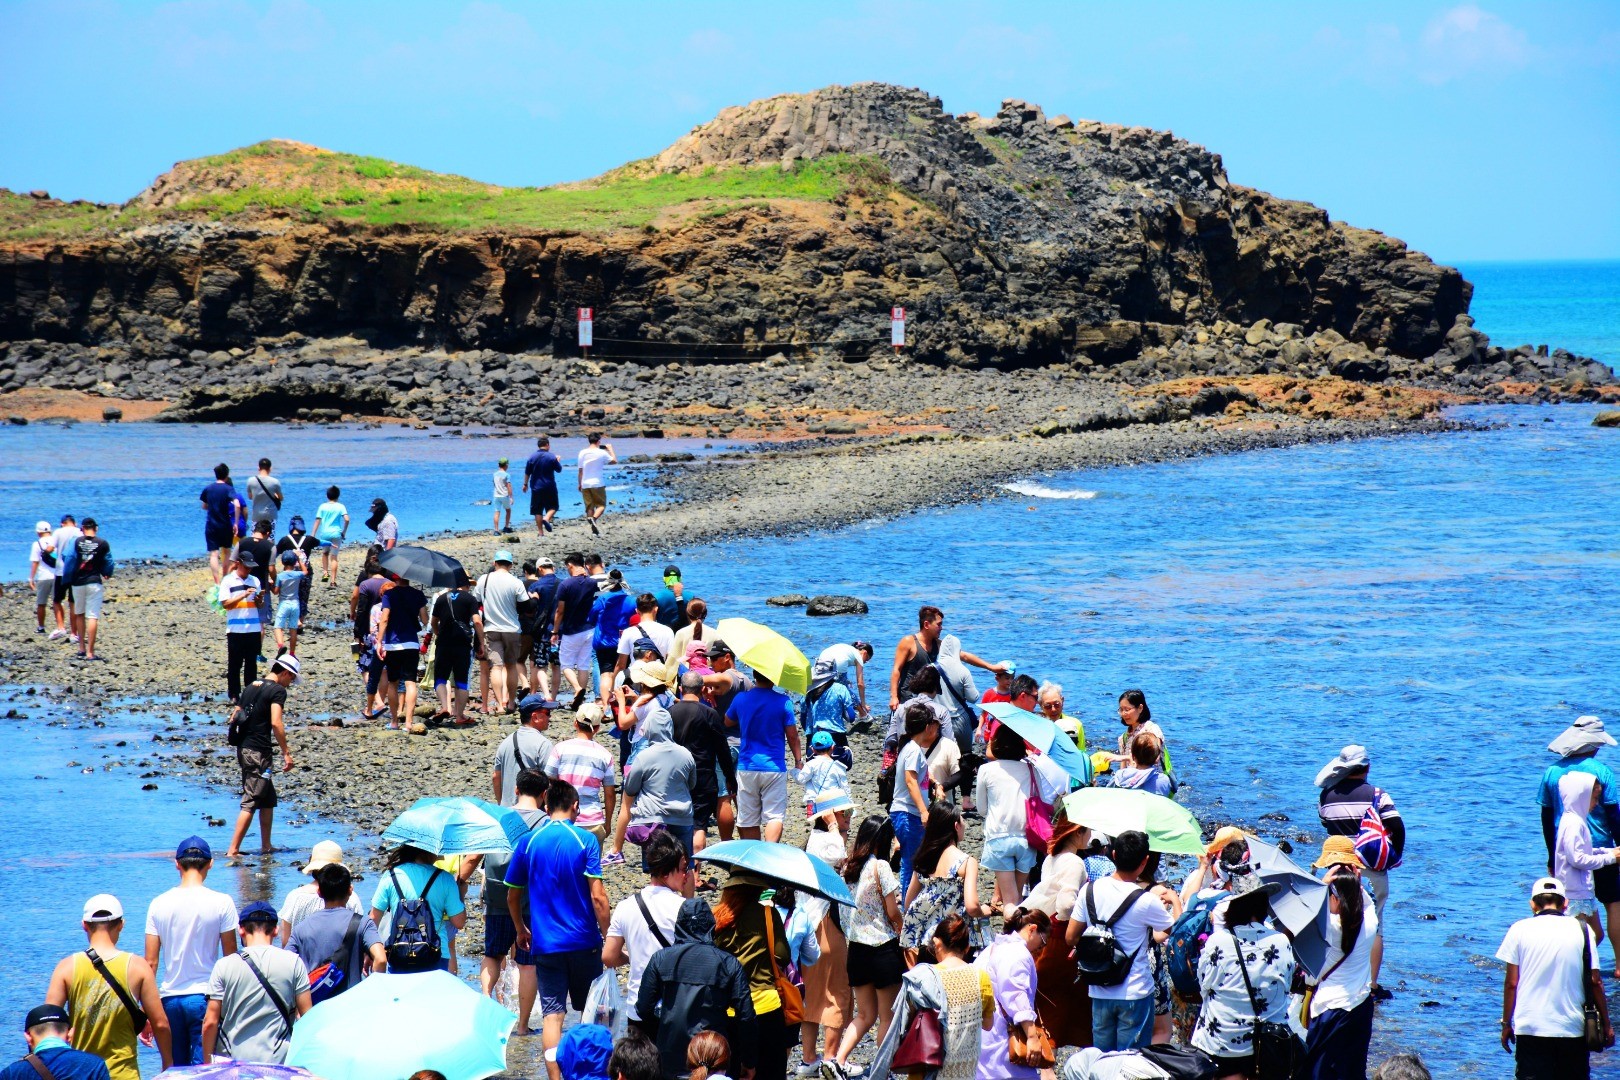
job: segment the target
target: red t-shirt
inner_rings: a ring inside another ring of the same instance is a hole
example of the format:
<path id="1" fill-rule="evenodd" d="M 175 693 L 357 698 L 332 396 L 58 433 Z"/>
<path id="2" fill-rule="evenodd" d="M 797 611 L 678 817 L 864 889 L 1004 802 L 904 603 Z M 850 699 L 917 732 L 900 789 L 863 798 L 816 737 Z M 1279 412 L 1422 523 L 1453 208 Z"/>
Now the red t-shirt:
<path id="1" fill-rule="evenodd" d="M 999 722 L 986 711 L 981 717 L 982 734 L 986 744 L 992 739 L 996 730 L 999 726 Z M 992 687 L 984 692 L 980 700 L 980 704 L 999 703 L 1010 703 L 1011 697 Z"/>

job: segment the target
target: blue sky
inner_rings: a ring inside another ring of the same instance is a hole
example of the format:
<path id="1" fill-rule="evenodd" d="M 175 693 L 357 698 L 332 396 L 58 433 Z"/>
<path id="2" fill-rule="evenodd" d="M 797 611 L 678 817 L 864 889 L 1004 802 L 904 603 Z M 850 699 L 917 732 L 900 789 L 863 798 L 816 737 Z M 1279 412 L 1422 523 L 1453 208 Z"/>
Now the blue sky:
<path id="1" fill-rule="evenodd" d="M 102 200 L 127 199 L 173 162 L 278 135 L 512 185 L 579 179 L 658 150 L 723 107 L 776 93 L 870 79 L 924 87 L 955 111 L 993 112 L 1004 97 L 1019 97 L 1072 116 L 1165 128 L 1222 153 L 1232 180 L 1322 205 L 1336 218 L 1387 231 L 1444 260 L 1620 257 L 1620 3 L 1143 4 L 918 2 L 715 3 L 313 2 L 309 0 L 180 0 L 159 5 L 86 0 L 0 0 L 0 186 Z"/>

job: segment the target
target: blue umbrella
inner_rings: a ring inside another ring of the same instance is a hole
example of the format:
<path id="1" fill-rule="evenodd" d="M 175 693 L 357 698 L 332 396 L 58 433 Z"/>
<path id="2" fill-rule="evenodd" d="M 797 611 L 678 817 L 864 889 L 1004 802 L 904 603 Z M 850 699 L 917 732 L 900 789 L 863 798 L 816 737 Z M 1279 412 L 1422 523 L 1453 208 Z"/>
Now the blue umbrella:
<path id="1" fill-rule="evenodd" d="M 423 1069 L 437 1070 L 448 1080 L 480 1080 L 505 1070 L 507 1041 L 517 1018 L 512 1012 L 474 990 L 446 971 L 407 974 L 374 974 L 345 992 L 318 1004 L 295 1024 L 286 1061 L 327 1080 L 399 1080 Z"/>
<path id="2" fill-rule="evenodd" d="M 1261 881 L 1279 884 L 1280 890 L 1269 900 L 1273 917 L 1291 934 L 1296 957 L 1304 968 L 1314 976 L 1319 974 L 1325 963 L 1330 927 L 1329 888 L 1325 883 L 1291 860 L 1280 848 L 1251 836 L 1247 838 L 1250 864 Z"/>
<path id="3" fill-rule="evenodd" d="M 474 798 L 451 797 L 447 798 L 420 798 L 394 820 L 383 832 L 384 841 L 395 844 L 407 844 L 441 856 L 481 853 L 510 853 L 529 830 L 517 810 Z"/>
<path id="4" fill-rule="evenodd" d="M 831 901 L 853 907 L 857 905 L 843 878 L 826 862 L 792 845 L 756 840 L 738 839 L 707 846 L 693 857 L 697 860 L 726 865 L 812 893 Z"/>
<path id="5" fill-rule="evenodd" d="M 983 704 L 984 710 L 1003 724 L 1011 728 L 1034 749 L 1048 756 L 1073 779 L 1083 785 L 1090 785 L 1094 775 L 1089 757 L 1078 748 L 1072 739 L 1047 718 L 1004 702 Z"/>
<path id="6" fill-rule="evenodd" d="M 169 1078 L 173 1080 L 321 1080 L 304 1069 L 284 1065 L 238 1061 L 233 1059 L 216 1057 L 210 1064 L 172 1067 L 158 1074 L 160 1078 Z"/>

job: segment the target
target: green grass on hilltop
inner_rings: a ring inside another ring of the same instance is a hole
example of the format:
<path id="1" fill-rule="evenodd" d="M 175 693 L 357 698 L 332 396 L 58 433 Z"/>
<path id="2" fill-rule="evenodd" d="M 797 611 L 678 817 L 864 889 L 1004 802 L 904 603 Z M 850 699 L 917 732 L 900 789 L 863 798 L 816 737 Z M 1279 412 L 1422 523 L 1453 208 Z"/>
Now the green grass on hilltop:
<path id="1" fill-rule="evenodd" d="M 178 166 L 175 174 L 183 192 L 188 178 L 229 176 L 231 190 L 202 190 L 163 210 L 105 207 L 66 213 L 68 207 L 42 208 L 24 196 L 0 200 L 0 237 L 71 236 L 176 218 L 221 220 L 267 213 L 289 214 L 311 222 L 339 221 L 381 226 L 412 225 L 451 231 L 499 229 L 604 232 L 650 225 L 664 212 L 691 204 L 703 204 L 700 214 L 715 215 L 767 200 L 783 199 L 826 202 L 848 192 L 869 194 L 888 188 L 888 169 L 874 157 L 839 155 L 798 163 L 786 171 L 776 166 L 711 168 L 695 173 L 646 173 L 630 165 L 593 181 L 547 188 L 503 188 L 368 157 L 317 151 L 287 143 L 268 142 Z"/>

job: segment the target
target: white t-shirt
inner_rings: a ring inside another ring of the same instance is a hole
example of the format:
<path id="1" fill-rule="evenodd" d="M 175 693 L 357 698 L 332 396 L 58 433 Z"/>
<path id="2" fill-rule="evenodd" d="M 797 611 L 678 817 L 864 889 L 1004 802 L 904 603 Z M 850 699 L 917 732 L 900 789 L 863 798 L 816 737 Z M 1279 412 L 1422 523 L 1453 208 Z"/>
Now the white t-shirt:
<path id="1" fill-rule="evenodd" d="M 474 592 L 482 603 L 485 631 L 501 633 L 521 633 L 521 624 L 517 608 L 518 603 L 528 598 L 528 593 L 523 581 L 508 571 L 492 571 L 479 579 Z"/>
<path id="2" fill-rule="evenodd" d="M 1024 837 L 1026 821 L 1025 803 L 1030 794 L 1031 766 L 1024 761 L 990 760 L 980 767 L 975 782 L 975 800 L 983 816 L 983 834 L 986 839 L 1002 837 Z"/>
<path id="3" fill-rule="evenodd" d="M 589 446 L 578 453 L 577 464 L 580 471 L 580 486 L 584 488 L 597 488 L 605 486 L 604 471 L 611 455 L 604 449 Z"/>
<path id="4" fill-rule="evenodd" d="M 634 1008 L 644 970 L 654 953 L 662 947 L 650 930 L 635 898 L 631 896 L 619 902 L 613 910 L 606 936 L 622 938 L 629 960 L 628 997 L 631 1019 L 640 1019 Z M 674 945 L 676 920 L 684 899 L 679 893 L 658 885 L 648 885 L 640 893 L 666 941 Z"/>
<path id="5" fill-rule="evenodd" d="M 58 567 L 46 561 L 44 555 L 46 551 L 37 539 L 30 547 L 30 564 L 39 563 L 35 579 L 54 579 L 58 573 Z M 55 557 L 55 549 L 53 545 L 48 549 Z"/>
<path id="6" fill-rule="evenodd" d="M 621 634 L 617 647 L 618 655 L 629 657 L 633 655 L 632 650 L 635 641 L 641 638 L 647 638 L 653 641 L 666 661 L 670 659 L 674 650 L 675 632 L 657 621 L 645 618 L 638 624 L 627 627 Z"/>
<path id="7" fill-rule="evenodd" d="M 1337 965 L 1325 981 L 1319 983 L 1311 1001 L 1311 1014 L 1313 1018 L 1330 1008 L 1348 1011 L 1360 1005 L 1370 996 L 1372 983 L 1371 952 L 1379 931 L 1378 917 L 1371 895 L 1364 895 L 1362 928 L 1349 956 L 1340 964 L 1340 958 L 1344 956 L 1339 944 L 1342 940 L 1340 916 L 1329 914 L 1327 938 L 1329 943 L 1323 963 L 1322 971 Z"/>
<path id="8" fill-rule="evenodd" d="M 1589 930 L 1574 917 L 1546 914 L 1519 919 L 1509 929 L 1496 956 L 1505 963 L 1519 966 L 1519 979 L 1512 1025 L 1516 1036 L 1566 1038 L 1582 1036 L 1584 1029 L 1584 999 L 1581 937 L 1584 933 L 1590 946 L 1592 970 L 1598 970 L 1598 947 Z"/>
<path id="9" fill-rule="evenodd" d="M 927 758 L 921 746 L 913 740 L 906 743 L 896 759 L 894 792 L 889 809 L 893 812 L 904 812 L 920 816 L 920 812 L 911 794 L 905 778 L 908 772 L 915 776 L 926 804 L 929 797 Z"/>
<path id="10" fill-rule="evenodd" d="M 1169 931 L 1173 921 L 1170 912 L 1149 892 L 1136 898 L 1131 908 L 1113 924 L 1113 932 L 1121 948 L 1135 958 L 1130 973 L 1121 984 L 1111 987 L 1089 986 L 1091 999 L 1136 1000 L 1153 998 L 1154 988 L 1150 968 L 1149 930 Z M 1099 924 L 1107 921 L 1127 898 L 1138 891 L 1138 884 L 1123 882 L 1111 875 L 1095 879 L 1079 890 L 1071 917 L 1083 926 L 1089 924 L 1086 897 L 1093 894 Z"/>
<path id="11" fill-rule="evenodd" d="M 55 530 L 52 535 L 58 559 L 57 576 L 61 575 L 61 561 L 72 548 L 83 534 L 76 526 L 64 525 Z"/>
<path id="12" fill-rule="evenodd" d="M 162 971 L 159 987 L 160 997 L 207 993 L 214 964 L 222 955 L 221 934 L 237 931 L 237 907 L 230 896 L 204 886 L 182 887 L 176 886 L 153 899 L 147 913 L 144 933 L 160 937 Z"/>
<path id="13" fill-rule="evenodd" d="M 509 472 L 504 468 L 497 468 L 493 474 L 493 497 L 498 499 L 512 496 L 512 489 Z"/>

